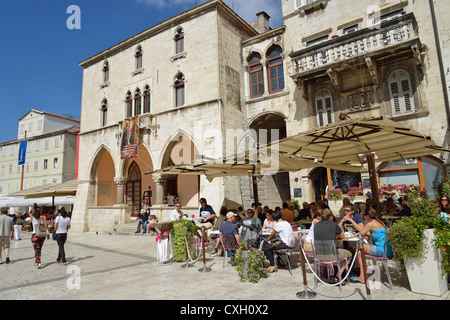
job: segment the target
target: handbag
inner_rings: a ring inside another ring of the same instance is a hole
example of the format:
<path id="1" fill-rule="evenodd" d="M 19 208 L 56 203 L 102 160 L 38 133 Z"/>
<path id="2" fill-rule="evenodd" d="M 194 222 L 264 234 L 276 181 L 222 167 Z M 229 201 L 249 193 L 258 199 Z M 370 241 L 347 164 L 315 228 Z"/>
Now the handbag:
<path id="1" fill-rule="evenodd" d="M 44 224 L 38 224 L 36 225 L 35 226 L 35 236 L 38 237 L 45 237 L 49 234 L 47 229 L 46 228 Z"/>

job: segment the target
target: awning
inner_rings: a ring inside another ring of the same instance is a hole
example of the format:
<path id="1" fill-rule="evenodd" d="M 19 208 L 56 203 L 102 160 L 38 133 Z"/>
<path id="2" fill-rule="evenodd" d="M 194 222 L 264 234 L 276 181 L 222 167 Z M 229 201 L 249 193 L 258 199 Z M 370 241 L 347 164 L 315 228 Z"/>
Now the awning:
<path id="1" fill-rule="evenodd" d="M 32 206 L 35 202 L 39 206 L 62 205 L 73 205 L 75 198 L 72 196 L 59 196 L 54 198 L 50 197 L 38 198 L 32 198 L 26 199 L 23 197 L 0 197 L 0 207 L 25 207 Z"/>
<path id="2" fill-rule="evenodd" d="M 24 199 L 35 198 L 51 197 L 64 196 L 75 196 L 77 190 L 78 184 L 82 181 L 76 180 L 71 180 L 66 182 L 57 184 L 56 183 L 52 184 L 47 184 L 27 189 L 14 193 L 7 195 L 7 197 L 23 197 Z"/>

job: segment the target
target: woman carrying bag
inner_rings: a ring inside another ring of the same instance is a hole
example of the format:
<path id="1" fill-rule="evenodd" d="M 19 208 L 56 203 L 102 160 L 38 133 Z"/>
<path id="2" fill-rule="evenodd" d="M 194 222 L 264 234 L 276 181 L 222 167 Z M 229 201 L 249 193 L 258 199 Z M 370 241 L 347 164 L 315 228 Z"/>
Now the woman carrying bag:
<path id="1" fill-rule="evenodd" d="M 45 238 L 49 238 L 47 219 L 44 215 L 41 215 L 41 208 L 37 207 L 33 207 L 29 214 L 29 215 L 32 220 L 32 226 L 33 228 L 31 240 L 34 248 L 35 256 L 35 265 L 39 270 L 41 267 L 41 255 L 42 247 L 45 241 Z"/>
<path id="2" fill-rule="evenodd" d="M 70 226 L 70 219 L 68 216 L 68 214 L 64 208 L 58 209 L 58 215 L 55 221 L 55 233 L 57 244 L 58 242 L 59 251 L 57 259 L 57 263 L 61 266 L 66 266 L 66 258 L 65 254 L 64 245 L 67 239 L 67 233 Z"/>

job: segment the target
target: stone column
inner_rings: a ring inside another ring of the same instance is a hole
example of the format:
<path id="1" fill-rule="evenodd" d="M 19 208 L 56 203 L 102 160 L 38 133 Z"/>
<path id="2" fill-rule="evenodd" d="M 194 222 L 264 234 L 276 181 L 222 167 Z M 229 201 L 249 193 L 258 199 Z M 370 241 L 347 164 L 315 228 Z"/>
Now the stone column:
<path id="1" fill-rule="evenodd" d="M 117 177 L 119 178 L 114 178 L 114 182 L 116 183 L 117 187 L 117 204 L 124 204 L 125 186 L 125 185 L 127 182 L 127 180 L 123 177 Z"/>
<path id="2" fill-rule="evenodd" d="M 152 178 L 155 183 L 155 203 L 151 205 L 159 205 L 163 204 L 164 194 L 164 189 L 165 179 L 164 175 L 156 174 L 152 174 Z"/>

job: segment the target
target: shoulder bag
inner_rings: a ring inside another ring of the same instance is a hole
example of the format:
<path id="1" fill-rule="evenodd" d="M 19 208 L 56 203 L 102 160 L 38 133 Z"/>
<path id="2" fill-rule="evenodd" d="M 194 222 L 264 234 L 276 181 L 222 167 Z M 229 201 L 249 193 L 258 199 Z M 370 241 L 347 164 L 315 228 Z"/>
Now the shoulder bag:
<path id="1" fill-rule="evenodd" d="M 38 237 L 45 237 L 49 234 L 47 229 L 44 224 L 38 223 L 40 224 L 35 225 L 35 236 Z"/>

